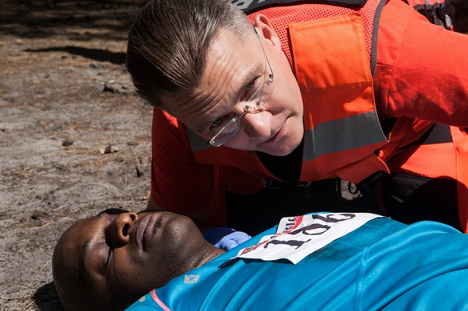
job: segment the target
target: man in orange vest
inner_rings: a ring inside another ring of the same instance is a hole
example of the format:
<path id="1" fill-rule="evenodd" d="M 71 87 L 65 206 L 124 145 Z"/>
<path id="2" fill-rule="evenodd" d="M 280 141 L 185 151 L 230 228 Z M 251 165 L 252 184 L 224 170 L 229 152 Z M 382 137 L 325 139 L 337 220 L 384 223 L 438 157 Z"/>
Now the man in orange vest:
<path id="1" fill-rule="evenodd" d="M 336 192 L 337 179 L 355 183 L 371 203 L 369 209 L 381 208 L 380 212 L 407 223 L 425 219 L 439 220 L 466 231 L 468 203 L 468 137 L 464 127 L 468 127 L 468 75 L 464 65 L 468 52 L 468 37 L 448 30 L 451 26 L 451 6 L 447 3 L 412 3 L 414 8 L 401 0 L 337 0 L 328 2 L 276 0 L 231 3 L 220 0 L 154 0 L 147 4 L 128 35 L 127 66 L 138 93 L 154 107 L 152 142 L 152 189 L 148 210 L 160 209 L 188 215 L 201 227 L 230 226 L 255 234 L 274 224 L 281 215 L 321 210 L 336 211 L 353 208 L 327 194 Z M 414 9 L 426 12 L 432 23 Z M 248 231 L 253 227 L 243 224 L 253 224 L 258 231 Z M 309 197 L 323 197 L 320 202 Z"/>

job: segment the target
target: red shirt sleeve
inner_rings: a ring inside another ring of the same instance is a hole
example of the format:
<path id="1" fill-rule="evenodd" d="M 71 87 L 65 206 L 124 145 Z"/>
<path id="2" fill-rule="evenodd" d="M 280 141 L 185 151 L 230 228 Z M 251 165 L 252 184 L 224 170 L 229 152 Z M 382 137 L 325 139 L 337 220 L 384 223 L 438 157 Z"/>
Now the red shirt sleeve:
<path id="1" fill-rule="evenodd" d="M 185 132 L 184 125 L 175 118 L 154 107 L 152 130 L 152 155 L 151 178 L 151 190 L 152 196 L 156 203 L 167 211 L 183 214 L 187 214 L 196 212 L 209 205 L 212 188 L 213 171 L 212 166 L 197 163 L 194 158 L 188 141 Z"/>
<path id="2" fill-rule="evenodd" d="M 468 35 L 453 32 L 432 24 L 423 16 L 411 7 L 400 0 L 390 0 L 383 9 L 379 26 L 378 41 L 377 67 L 374 79 L 378 111 L 381 116 L 408 117 L 417 118 L 438 123 L 456 126 L 468 126 Z"/>

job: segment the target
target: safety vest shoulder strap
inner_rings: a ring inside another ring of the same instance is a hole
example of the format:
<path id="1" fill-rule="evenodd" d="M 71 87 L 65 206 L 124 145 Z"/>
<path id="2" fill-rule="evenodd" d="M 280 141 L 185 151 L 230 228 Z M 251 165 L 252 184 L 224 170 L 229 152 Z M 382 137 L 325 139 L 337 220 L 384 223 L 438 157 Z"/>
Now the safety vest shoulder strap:
<path id="1" fill-rule="evenodd" d="M 362 7 L 368 0 L 232 0 L 231 3 L 243 11 L 247 14 L 251 14 L 257 11 L 271 7 L 286 6 L 309 3 L 310 4 L 326 4 L 342 6 L 347 7 Z"/>

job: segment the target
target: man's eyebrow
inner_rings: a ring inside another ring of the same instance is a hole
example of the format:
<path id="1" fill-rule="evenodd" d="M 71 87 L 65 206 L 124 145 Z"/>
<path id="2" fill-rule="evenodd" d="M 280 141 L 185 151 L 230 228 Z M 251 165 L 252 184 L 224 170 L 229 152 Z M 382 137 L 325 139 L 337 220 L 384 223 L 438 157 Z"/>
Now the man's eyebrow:
<path id="1" fill-rule="evenodd" d="M 258 63 L 258 65 L 250 69 L 244 76 L 242 80 L 240 88 L 239 88 L 235 91 L 236 97 L 237 98 L 242 98 L 244 93 L 246 86 L 252 82 L 252 81 L 261 77 L 261 67 Z M 198 126 L 195 130 L 196 131 L 201 132 L 207 128 L 210 127 L 213 121 L 211 120 L 210 120 Z"/>
<path id="2" fill-rule="evenodd" d="M 264 72 L 263 70 L 262 72 L 262 65 L 259 64 L 261 63 L 257 63 L 256 66 L 255 66 L 248 71 L 243 78 L 243 81 L 240 89 L 237 92 L 239 96 L 243 92 L 248 84 L 249 84 L 254 80 L 260 78 Z"/>
<path id="3" fill-rule="evenodd" d="M 86 255 L 90 245 L 91 239 L 87 239 L 84 243 L 82 247 L 81 255 L 82 259 L 82 261 L 85 267 L 89 274 L 89 270 L 86 263 Z"/>
<path id="4" fill-rule="evenodd" d="M 241 88 L 238 91 L 239 94 L 242 95 L 241 93 L 243 93 L 247 85 L 251 83 L 251 82 L 259 77 L 258 73 L 255 72 L 257 71 L 256 69 L 250 72 L 244 78 L 244 82 L 243 80 Z"/>

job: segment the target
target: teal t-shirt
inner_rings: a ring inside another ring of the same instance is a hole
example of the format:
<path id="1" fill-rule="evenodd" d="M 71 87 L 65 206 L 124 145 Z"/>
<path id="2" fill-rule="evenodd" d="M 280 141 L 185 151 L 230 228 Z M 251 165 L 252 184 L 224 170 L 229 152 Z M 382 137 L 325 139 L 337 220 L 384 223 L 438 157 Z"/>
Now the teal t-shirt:
<path id="1" fill-rule="evenodd" d="M 468 310 L 468 236 L 448 226 L 433 222 L 422 222 L 407 226 L 387 218 L 376 218 L 307 256 L 295 265 L 285 260 L 269 261 L 242 259 L 222 267 L 223 263 L 236 255 L 241 248 L 258 243 L 263 235 L 276 233 L 273 228 L 214 259 L 203 266 L 174 279 L 165 286 L 152 291 L 133 304 L 127 310 L 315 310 L 461 310 Z"/>

